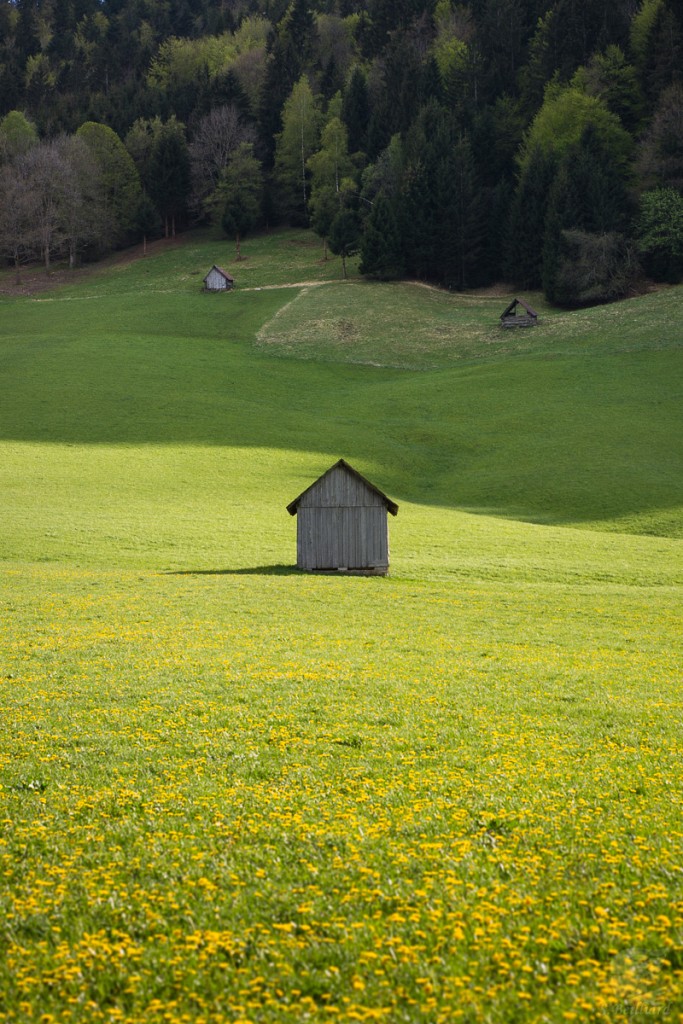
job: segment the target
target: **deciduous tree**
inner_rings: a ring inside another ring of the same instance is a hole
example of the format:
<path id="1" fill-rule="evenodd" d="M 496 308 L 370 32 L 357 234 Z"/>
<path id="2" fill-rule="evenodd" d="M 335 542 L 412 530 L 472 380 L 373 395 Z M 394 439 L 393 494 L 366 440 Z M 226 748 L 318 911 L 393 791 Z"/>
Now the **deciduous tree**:
<path id="1" fill-rule="evenodd" d="M 655 280 L 676 283 L 683 279 L 683 196 L 674 188 L 661 188 L 642 193 L 639 214 L 636 224 L 636 243 L 639 254 L 646 270 Z"/>
<path id="2" fill-rule="evenodd" d="M 142 193 L 139 175 L 131 156 L 116 133 L 106 125 L 87 121 L 78 130 L 77 134 L 88 146 L 99 168 L 102 186 L 102 198 L 103 226 L 101 240 L 102 249 L 113 248 L 131 240 L 135 232 L 137 215 Z"/>
<path id="3" fill-rule="evenodd" d="M 61 136 L 55 143 L 57 153 L 63 162 L 67 170 L 60 199 L 59 219 L 70 268 L 75 266 L 79 253 L 96 245 L 100 235 L 102 223 L 101 178 L 100 170 L 87 144 L 78 136 Z"/>
<path id="4" fill-rule="evenodd" d="M 213 208 L 213 196 L 223 175 L 231 160 L 242 145 L 254 141 L 254 131 L 252 125 L 248 122 L 237 104 L 229 103 L 215 108 L 200 120 L 189 147 L 193 193 L 193 205 L 198 213 Z"/>
<path id="5" fill-rule="evenodd" d="M 241 241 L 248 232 L 258 225 L 262 218 L 263 177 L 260 163 L 254 155 L 253 144 L 245 142 L 241 144 L 231 158 L 229 163 L 222 176 L 215 194 L 216 208 L 221 208 L 221 223 L 225 233 L 235 238 L 237 260 L 241 260 Z"/>
<path id="6" fill-rule="evenodd" d="M 664 90 L 661 96 L 651 123 L 641 142 L 637 160 L 640 177 L 645 187 L 672 187 L 683 191 L 683 86 L 677 83 Z"/>
<path id="7" fill-rule="evenodd" d="M 38 142 L 38 133 L 34 124 L 22 112 L 14 110 L 4 116 L 0 122 L 0 163 L 13 160 L 25 153 Z"/>
<path id="8" fill-rule="evenodd" d="M 339 212 L 331 224 L 328 241 L 331 251 L 336 255 L 341 255 L 344 279 L 348 276 L 346 263 L 347 259 L 358 253 L 360 249 L 362 228 L 359 216 L 354 210 L 346 209 Z"/>
<path id="9" fill-rule="evenodd" d="M 20 283 L 20 267 L 33 256 L 33 223 L 35 214 L 32 208 L 32 198 L 23 171 L 15 165 L 6 164 L 0 167 L 0 194 L 2 198 L 0 205 L 0 253 L 14 264 L 16 284 Z"/>
<path id="10" fill-rule="evenodd" d="M 321 118 L 319 102 L 314 95 L 308 77 L 304 76 L 296 84 L 284 107 L 282 132 L 277 136 L 275 166 L 280 214 L 291 223 L 308 223 L 308 160 L 317 149 L 320 134 Z"/>

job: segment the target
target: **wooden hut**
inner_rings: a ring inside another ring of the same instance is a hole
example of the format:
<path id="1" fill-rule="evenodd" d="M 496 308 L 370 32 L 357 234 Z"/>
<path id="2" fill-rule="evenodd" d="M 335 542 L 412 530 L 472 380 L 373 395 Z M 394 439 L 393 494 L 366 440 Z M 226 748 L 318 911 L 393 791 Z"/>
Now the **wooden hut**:
<path id="1" fill-rule="evenodd" d="M 536 326 L 538 320 L 538 315 L 536 311 L 526 303 L 523 299 L 515 298 L 501 315 L 500 319 L 502 327 L 507 328 Z"/>
<path id="2" fill-rule="evenodd" d="M 214 264 L 203 280 L 205 290 L 210 291 L 220 291 L 229 290 L 234 287 L 234 279 L 228 272 Z"/>
<path id="3" fill-rule="evenodd" d="M 344 460 L 340 459 L 286 507 L 289 513 L 297 516 L 297 567 L 309 571 L 329 571 L 350 572 L 367 575 L 386 575 L 389 565 L 388 525 L 387 512 L 397 516 L 398 506 Z"/>

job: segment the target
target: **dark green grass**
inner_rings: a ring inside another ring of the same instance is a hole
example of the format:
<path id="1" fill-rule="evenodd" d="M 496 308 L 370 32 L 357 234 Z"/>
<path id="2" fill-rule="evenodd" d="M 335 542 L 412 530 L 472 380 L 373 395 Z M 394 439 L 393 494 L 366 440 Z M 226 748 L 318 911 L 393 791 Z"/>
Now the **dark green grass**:
<path id="1" fill-rule="evenodd" d="M 287 277 L 306 280 L 338 271 L 338 263 L 322 264 L 310 236 L 286 233 L 253 241 L 254 289 L 216 296 L 202 295 L 198 275 L 216 249 L 214 241 L 201 239 L 31 299 L 0 300 L 0 438 L 9 441 L 85 444 L 236 446 L 311 453 L 319 471 L 340 454 L 375 474 L 396 499 L 480 511 L 546 523 L 587 524 L 609 529 L 679 536 L 683 498 L 683 353 L 673 320 L 681 290 L 674 289 L 614 306 L 569 314 L 544 310 L 544 322 L 533 331 L 501 332 L 496 321 L 503 298 L 455 296 L 406 285 L 395 309 L 398 287 L 352 283 L 308 289 L 268 288 Z M 319 361 L 271 358 L 282 347 L 268 343 L 285 323 L 290 337 L 298 324 L 308 353 L 327 294 L 334 323 L 341 294 L 354 324 L 367 324 L 366 336 L 339 344 L 320 327 Z M 399 347 L 422 372 L 357 362 L 391 363 Z M 443 337 L 449 317 L 458 328 L 451 348 L 444 348 Z M 411 350 L 412 325 L 421 313 L 423 338 Z M 431 367 L 446 356 L 449 366 Z"/>

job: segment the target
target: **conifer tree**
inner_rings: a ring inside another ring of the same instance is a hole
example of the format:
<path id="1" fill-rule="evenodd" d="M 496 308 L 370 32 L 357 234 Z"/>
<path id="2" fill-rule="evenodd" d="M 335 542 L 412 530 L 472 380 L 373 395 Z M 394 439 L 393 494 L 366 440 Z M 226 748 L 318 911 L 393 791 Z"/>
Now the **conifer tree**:
<path id="1" fill-rule="evenodd" d="M 588 297 L 613 297 L 619 280 L 629 280 L 623 276 L 620 261 L 628 260 L 630 256 L 623 243 L 623 233 L 629 222 L 629 202 L 627 194 L 627 171 L 615 157 L 593 126 L 588 124 L 579 142 L 567 150 L 562 158 L 550 190 L 544 232 L 542 277 L 545 294 L 552 301 L 567 303 L 587 301 Z M 571 272 L 570 262 L 589 264 L 589 251 L 597 259 L 595 282 L 588 288 L 585 275 Z M 612 243 L 599 245 L 597 239 L 611 237 Z"/>
<path id="2" fill-rule="evenodd" d="M 374 202 L 371 212 L 366 221 L 360 250 L 361 254 L 360 273 L 371 276 L 380 280 L 389 280 L 401 277 L 405 270 L 402 239 L 397 218 L 392 203 L 383 196 L 379 196 Z"/>
<path id="3" fill-rule="evenodd" d="M 506 257 L 505 261 L 506 275 L 516 286 L 524 288 L 538 288 L 541 284 L 542 250 L 545 228 L 547 198 L 556 171 L 556 161 L 552 153 L 546 153 L 538 146 L 527 154 L 527 159 L 519 177 L 512 202 L 507 232 Z"/>
<path id="4" fill-rule="evenodd" d="M 184 128 L 174 117 L 162 127 L 155 142 L 152 154 L 152 172 L 150 176 L 150 192 L 163 221 L 165 237 L 175 237 L 176 229 L 184 220 L 187 214 L 188 201 L 191 189 L 190 163 Z"/>
<path id="5" fill-rule="evenodd" d="M 312 51 L 315 26 L 308 0 L 292 0 L 269 41 L 266 74 L 259 116 L 260 131 L 259 135 L 260 153 L 267 167 L 272 167 L 275 153 L 275 141 L 283 126 L 284 105 L 296 84 L 307 70 Z"/>
<path id="6" fill-rule="evenodd" d="M 361 69 L 357 66 L 353 71 L 343 95 L 342 118 L 348 131 L 349 149 L 350 153 L 367 152 L 367 139 L 369 112 L 369 103 L 366 78 Z"/>

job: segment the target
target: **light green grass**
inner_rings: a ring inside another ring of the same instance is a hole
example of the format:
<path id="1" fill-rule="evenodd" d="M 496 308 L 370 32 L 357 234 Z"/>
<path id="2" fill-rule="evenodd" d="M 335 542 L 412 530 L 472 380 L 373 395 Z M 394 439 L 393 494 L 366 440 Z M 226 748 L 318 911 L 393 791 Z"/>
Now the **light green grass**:
<path id="1" fill-rule="evenodd" d="M 576 315 L 542 309 L 545 326 L 496 340 L 503 299 L 357 282 L 301 288 L 269 286 L 333 279 L 340 271 L 305 233 L 288 232 L 246 243 L 253 283 L 225 296 L 202 296 L 197 284 L 212 262 L 230 264 L 204 234 L 143 260 L 97 270 L 56 291 L 0 301 L 0 1024 L 191 1021 L 217 1024 L 375 1020 L 424 1024 L 590 1021 L 603 1024 L 683 1020 L 683 816 L 681 812 L 682 644 L 681 352 L 673 327 L 680 288 Z M 390 521 L 391 575 L 384 579 L 316 577 L 294 572 L 296 523 L 284 506 L 337 457 L 346 457 L 400 503 L 398 519 Z M 457 323 L 458 351 L 442 343 L 449 323 Z M 335 329 L 342 318 L 360 326 L 343 339 Z"/>

